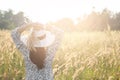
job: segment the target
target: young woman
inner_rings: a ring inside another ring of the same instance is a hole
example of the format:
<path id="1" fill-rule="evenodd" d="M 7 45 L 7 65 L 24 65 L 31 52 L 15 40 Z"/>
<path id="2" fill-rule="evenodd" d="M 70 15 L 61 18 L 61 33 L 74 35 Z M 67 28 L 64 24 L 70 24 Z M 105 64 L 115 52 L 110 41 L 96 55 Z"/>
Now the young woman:
<path id="1" fill-rule="evenodd" d="M 58 47 L 60 43 L 62 38 L 62 34 L 63 32 L 59 29 L 55 27 L 50 26 L 45 29 L 44 26 L 44 25 L 37 23 L 31 23 L 24 25 L 20 27 L 18 27 L 13 30 L 12 29 L 11 35 L 14 42 L 19 51 L 23 54 L 24 59 L 26 68 L 26 75 L 25 80 L 53 80 L 53 79 L 52 62 L 57 49 L 58 49 Z M 27 28 L 31 28 L 28 35 L 26 36 L 27 35 L 22 36 L 21 33 L 25 31 Z"/>

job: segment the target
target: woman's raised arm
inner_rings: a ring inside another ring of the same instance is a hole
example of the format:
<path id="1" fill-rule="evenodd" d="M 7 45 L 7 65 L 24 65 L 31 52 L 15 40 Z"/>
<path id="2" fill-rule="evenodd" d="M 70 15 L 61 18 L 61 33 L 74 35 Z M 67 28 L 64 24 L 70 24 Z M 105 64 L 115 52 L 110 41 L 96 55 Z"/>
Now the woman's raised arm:
<path id="1" fill-rule="evenodd" d="M 21 33 L 26 29 L 27 29 L 28 25 L 27 23 L 27 25 L 23 25 L 12 30 L 11 32 L 11 36 L 13 40 L 13 41 L 18 49 L 24 56 L 24 57 L 28 57 L 29 56 L 28 52 L 29 54 L 29 51 L 25 44 L 20 40 Z M 26 55 L 26 53 L 27 53 L 27 54 Z"/>
<path id="2" fill-rule="evenodd" d="M 63 31 L 59 28 L 54 26 L 49 26 L 49 31 L 55 35 L 55 42 L 54 40 L 53 44 L 48 47 L 48 55 L 47 59 L 48 57 L 50 61 L 52 61 L 56 52 L 57 51 L 60 44 L 62 40 L 63 35 Z M 47 27 L 46 26 L 46 28 L 47 28 Z"/>

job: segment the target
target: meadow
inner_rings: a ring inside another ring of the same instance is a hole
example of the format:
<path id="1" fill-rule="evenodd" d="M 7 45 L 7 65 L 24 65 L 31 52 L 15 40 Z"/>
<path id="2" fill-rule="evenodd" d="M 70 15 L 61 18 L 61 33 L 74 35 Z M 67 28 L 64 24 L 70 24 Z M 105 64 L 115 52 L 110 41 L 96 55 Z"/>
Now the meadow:
<path id="1" fill-rule="evenodd" d="M 106 31 L 100 32 L 77 32 L 65 33 L 63 38 L 62 43 L 59 48 L 55 56 L 53 64 L 53 69 L 55 77 L 55 80 L 120 80 L 120 32 L 118 31 Z M 10 31 L 5 30 L 1 30 L 0 33 L 0 80 L 24 80 L 25 74 L 25 67 L 22 55 L 21 54 L 16 48 L 10 36 Z"/>

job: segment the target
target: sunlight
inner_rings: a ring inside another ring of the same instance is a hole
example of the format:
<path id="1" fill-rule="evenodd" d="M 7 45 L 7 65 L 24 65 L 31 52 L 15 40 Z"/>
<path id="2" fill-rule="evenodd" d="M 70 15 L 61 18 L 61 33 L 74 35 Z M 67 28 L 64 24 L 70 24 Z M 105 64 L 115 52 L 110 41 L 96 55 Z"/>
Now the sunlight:
<path id="1" fill-rule="evenodd" d="M 45 23 L 50 21 L 54 21 L 64 18 L 70 18 L 74 20 L 81 16 L 88 14 L 92 11 L 92 6 L 91 8 L 89 2 L 87 5 L 85 1 L 74 1 L 74 4 L 73 1 L 60 1 L 58 2 L 54 1 L 54 3 L 50 2 L 45 4 L 49 6 L 44 6 L 44 4 L 40 5 L 38 3 L 37 9 L 36 9 L 33 11 L 32 11 L 33 9 L 31 9 L 32 14 L 30 13 L 27 14 L 30 15 L 32 17 L 33 21 L 39 21 Z M 33 6 L 32 8 L 36 8 L 37 7 Z M 40 7 L 43 6 L 43 8 Z M 29 9 L 28 12 L 30 11 Z M 39 3 L 41 2 L 37 2 Z"/>
<path id="2" fill-rule="evenodd" d="M 0 58 L 0 80 L 32 80 L 54 80 L 111 80 L 120 80 L 120 9 L 118 0 L 0 0 Z"/>
<path id="3" fill-rule="evenodd" d="M 84 0 L 62 0 L 58 1 L 54 0 L 50 1 L 47 0 L 43 1 L 42 2 L 40 1 L 34 2 L 36 3 L 34 6 L 33 4 L 30 8 L 32 9 L 26 10 L 27 11 L 27 15 L 29 15 L 33 20 L 34 21 L 38 21 L 44 23 L 51 21 L 55 21 L 63 18 L 67 18 L 65 17 L 73 19 L 75 21 L 77 18 L 82 17 L 90 13 L 95 10 L 96 11 L 101 11 L 105 8 L 111 8 L 113 10 L 117 10 L 110 7 L 112 6 L 110 5 L 113 1 L 109 1 L 110 4 L 107 4 L 108 2 L 108 0 L 104 1 L 105 0 L 99 0 L 101 1 L 96 0 L 90 1 L 86 0 L 82 1 Z M 28 12 L 30 12 L 31 10 L 32 14 Z M 38 6 L 36 7 L 35 5 L 36 5 Z M 32 0 L 31 3 L 33 2 Z M 115 5 L 114 3 L 113 5 Z"/>
<path id="4" fill-rule="evenodd" d="M 118 1 L 112 0 L 90 0 L 92 1 L 88 0 L 58 0 L 60 1 L 56 0 L 41 0 L 43 1 L 39 0 L 10 0 L 11 1 L 7 0 L 0 0 L 0 9 L 3 10 L 11 9 L 15 12 L 23 11 L 27 17 L 29 17 L 32 21 L 46 23 L 50 21 L 54 21 L 64 18 L 69 17 L 67 18 L 72 18 L 74 20 L 80 17 L 81 16 L 83 16 L 90 13 L 90 12 L 94 10 L 96 11 L 101 11 L 105 8 L 107 8 L 115 12 L 119 11 L 120 10 Z M 8 6 L 3 6 L 6 5 Z M 94 6 L 94 9 L 93 8 Z"/>

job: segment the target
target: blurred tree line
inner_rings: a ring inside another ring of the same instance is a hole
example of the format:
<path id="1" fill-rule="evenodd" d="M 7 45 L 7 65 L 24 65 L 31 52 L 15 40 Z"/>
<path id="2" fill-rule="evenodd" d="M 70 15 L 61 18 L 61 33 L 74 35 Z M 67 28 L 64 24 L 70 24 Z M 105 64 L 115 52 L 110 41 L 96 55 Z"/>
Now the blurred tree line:
<path id="1" fill-rule="evenodd" d="M 4 11 L 0 10 L 0 29 L 12 29 L 25 23 L 25 21 L 29 21 L 30 20 L 26 17 L 25 17 L 23 12 L 19 12 L 15 14 L 14 14 L 12 10 Z"/>
<path id="2" fill-rule="evenodd" d="M 116 13 L 114 13 L 107 9 L 105 9 L 101 12 L 97 12 L 93 11 L 88 15 L 86 15 L 82 17 L 77 18 L 76 21 L 76 22 L 73 20 L 69 18 L 64 18 L 60 20 L 58 20 L 55 22 L 48 22 L 48 24 L 53 25 L 54 25 L 61 28 L 65 31 L 103 31 L 108 29 L 108 28 L 112 30 L 120 30 L 120 12 Z M 11 29 L 13 28 L 21 25 L 25 22 L 29 22 L 30 20 L 26 17 L 25 17 L 23 12 L 19 12 L 15 14 L 14 15 L 12 10 L 5 11 L 1 11 L 0 9 L 0 29 Z"/>
<path id="3" fill-rule="evenodd" d="M 65 18 L 57 21 L 55 22 L 51 22 L 51 24 L 53 24 L 64 29 L 66 31 L 103 31 L 108 29 L 115 30 L 120 30 L 120 12 L 116 13 L 114 13 L 107 9 L 105 9 L 101 12 L 97 12 L 93 11 L 88 15 L 82 16 L 84 17 L 79 17 L 76 22 L 69 18 Z"/>

